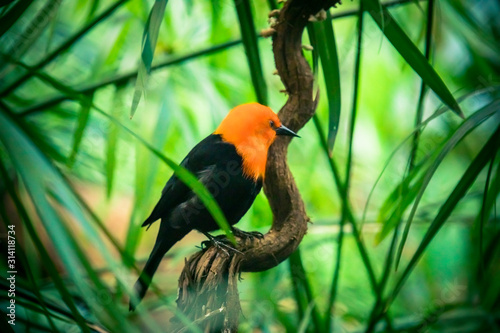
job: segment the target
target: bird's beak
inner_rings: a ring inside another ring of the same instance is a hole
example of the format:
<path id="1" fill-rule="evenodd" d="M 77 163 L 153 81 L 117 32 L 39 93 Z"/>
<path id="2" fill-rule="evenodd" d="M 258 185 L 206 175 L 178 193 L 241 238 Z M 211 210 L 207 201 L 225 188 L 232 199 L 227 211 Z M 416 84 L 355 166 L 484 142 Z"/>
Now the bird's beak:
<path id="1" fill-rule="evenodd" d="M 296 137 L 300 138 L 301 137 L 294 132 L 285 126 L 283 125 L 276 129 L 276 135 L 279 135 L 288 136 Z"/>

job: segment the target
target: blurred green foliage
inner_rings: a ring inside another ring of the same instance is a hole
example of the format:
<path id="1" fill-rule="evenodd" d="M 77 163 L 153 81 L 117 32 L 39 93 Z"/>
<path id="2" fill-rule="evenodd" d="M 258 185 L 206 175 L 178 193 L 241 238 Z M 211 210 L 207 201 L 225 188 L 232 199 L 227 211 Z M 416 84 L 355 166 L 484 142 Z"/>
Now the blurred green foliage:
<path id="1" fill-rule="evenodd" d="M 239 287 L 243 310 L 241 332 L 414 331 L 484 332 L 500 330 L 500 289 L 499 270 L 500 227 L 496 208 L 500 186 L 499 150 L 500 62 L 500 2 L 493 0 L 388 1 L 363 0 L 348 2 L 329 12 L 326 21 L 311 23 L 303 41 L 314 48 L 303 52 L 313 67 L 321 98 L 314 121 L 309 122 L 290 146 L 288 159 L 312 222 L 299 250 L 286 262 L 267 272 L 244 274 Z M 287 99 L 275 70 L 270 39 L 259 37 L 259 31 L 269 27 L 268 12 L 281 6 L 274 1 L 169 1 L 162 17 L 164 1 L 0 1 L 0 174 L 2 234 L 0 277 L 2 311 L 8 314 L 7 226 L 16 225 L 16 322 L 15 331 L 162 331 L 174 314 L 177 279 L 185 259 L 204 238 L 194 232 L 170 251 L 155 278 L 151 296 L 131 315 L 126 302 L 138 270 L 152 247 L 158 225 L 147 232 L 139 227 L 158 199 L 163 185 L 177 167 L 170 161 L 180 161 L 195 144 L 211 132 L 234 105 L 259 100 L 278 111 Z M 273 218 L 263 193 L 238 226 L 245 230 L 267 231 Z M 161 19 L 157 39 L 145 60 L 143 40 L 155 41 L 150 11 Z M 129 118 L 131 107 L 138 102 L 134 119 Z M 456 115 L 462 110 L 465 120 Z"/>

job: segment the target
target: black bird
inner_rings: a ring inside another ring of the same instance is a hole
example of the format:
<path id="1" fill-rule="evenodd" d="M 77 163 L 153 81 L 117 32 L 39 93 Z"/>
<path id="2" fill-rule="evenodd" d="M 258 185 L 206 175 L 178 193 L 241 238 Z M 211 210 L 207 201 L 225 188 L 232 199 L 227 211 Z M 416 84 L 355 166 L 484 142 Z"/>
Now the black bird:
<path id="1" fill-rule="evenodd" d="M 241 105 L 231 110 L 214 133 L 210 135 L 195 146 L 180 164 L 195 175 L 214 197 L 231 226 L 237 223 L 249 209 L 262 186 L 266 165 L 268 149 L 277 135 L 297 136 L 294 132 L 283 126 L 275 113 L 268 107 L 255 103 Z M 174 175 L 165 184 L 160 200 L 142 226 L 149 226 L 157 220 L 162 219 L 155 244 L 147 262 L 134 287 L 138 300 L 142 300 L 163 257 L 170 248 L 193 229 L 203 232 L 210 240 L 214 238 L 207 233 L 219 229 L 218 225 L 193 191 Z M 232 227 L 233 233 L 239 236 L 244 236 L 249 234 Z M 131 299 L 130 311 L 136 307 Z"/>

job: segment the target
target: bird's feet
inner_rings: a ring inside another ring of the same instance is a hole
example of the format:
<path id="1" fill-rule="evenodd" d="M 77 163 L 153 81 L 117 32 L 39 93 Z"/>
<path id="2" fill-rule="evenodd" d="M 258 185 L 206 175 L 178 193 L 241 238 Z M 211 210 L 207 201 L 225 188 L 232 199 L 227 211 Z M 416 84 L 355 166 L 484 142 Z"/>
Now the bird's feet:
<path id="1" fill-rule="evenodd" d="M 255 231 L 247 232 L 234 227 L 232 227 L 232 231 L 235 236 L 239 238 L 245 239 L 246 238 L 254 239 L 255 238 L 260 239 L 264 238 L 264 235 L 261 233 L 257 231 Z"/>
<path id="2" fill-rule="evenodd" d="M 224 252 L 228 257 L 229 255 L 228 249 L 229 250 L 230 250 L 240 254 L 242 254 L 242 252 L 238 250 L 233 247 L 231 242 L 224 236 L 226 235 L 220 235 L 215 237 L 206 232 L 201 232 L 210 240 L 204 241 L 201 244 L 202 249 L 206 248 L 210 245 L 212 245 Z"/>

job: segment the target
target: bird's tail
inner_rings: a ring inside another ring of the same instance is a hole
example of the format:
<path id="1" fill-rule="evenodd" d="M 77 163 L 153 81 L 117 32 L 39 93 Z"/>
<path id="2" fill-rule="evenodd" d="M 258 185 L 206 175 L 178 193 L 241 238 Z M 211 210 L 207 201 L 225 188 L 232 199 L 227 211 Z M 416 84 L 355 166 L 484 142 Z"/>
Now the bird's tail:
<path id="1" fill-rule="evenodd" d="M 140 303 L 147 291 L 151 282 L 152 278 L 165 254 L 180 238 L 166 237 L 160 233 L 159 234 L 154 247 L 139 277 L 134 286 L 134 289 L 137 300 L 135 303 L 133 299 L 130 300 L 129 310 L 134 311 L 136 306 Z"/>

